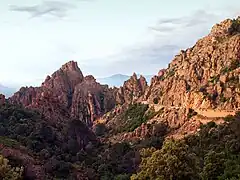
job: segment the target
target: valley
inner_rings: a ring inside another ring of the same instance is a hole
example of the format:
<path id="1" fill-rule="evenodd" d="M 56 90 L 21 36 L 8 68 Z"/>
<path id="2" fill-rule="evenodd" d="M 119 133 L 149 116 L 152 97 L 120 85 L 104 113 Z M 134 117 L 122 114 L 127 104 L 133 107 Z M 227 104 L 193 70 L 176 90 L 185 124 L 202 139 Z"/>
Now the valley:
<path id="1" fill-rule="evenodd" d="M 51 180 L 57 179 L 82 180 L 156 180 L 177 180 L 188 179 L 192 180 L 211 179 L 238 179 L 240 175 L 240 112 L 240 18 L 225 20 L 218 24 L 214 25 L 209 34 L 196 42 L 194 46 L 185 50 L 181 50 L 173 59 L 166 69 L 159 69 L 159 73 L 152 78 L 149 84 L 144 76 L 134 73 L 119 87 L 111 87 L 100 83 L 91 75 L 84 75 L 76 61 L 70 61 L 64 64 L 57 70 L 46 77 L 44 82 L 38 87 L 22 87 L 10 97 L 0 96 L 0 166 L 0 178 L 10 179 Z"/>

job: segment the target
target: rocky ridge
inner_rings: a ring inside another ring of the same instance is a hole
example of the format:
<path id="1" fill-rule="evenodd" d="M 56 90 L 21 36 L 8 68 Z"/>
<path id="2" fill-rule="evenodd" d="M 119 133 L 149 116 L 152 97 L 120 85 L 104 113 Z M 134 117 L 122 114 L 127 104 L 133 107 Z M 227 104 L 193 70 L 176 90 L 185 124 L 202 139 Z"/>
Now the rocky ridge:
<path id="1" fill-rule="evenodd" d="M 221 118 L 225 114 L 231 115 L 235 112 L 239 110 L 240 102 L 240 21 L 240 17 L 234 20 L 228 19 L 214 26 L 213 27 L 209 35 L 197 41 L 194 46 L 185 50 L 181 50 L 175 57 L 169 65 L 167 69 L 163 69 L 159 71 L 158 75 L 152 78 L 150 86 L 145 88 L 143 94 L 138 97 L 136 101 L 144 104 L 148 104 L 159 111 L 154 119 L 159 122 L 167 122 L 169 126 L 174 129 L 182 128 L 182 134 L 189 134 L 186 131 L 196 132 L 202 122 L 193 118 L 199 113 L 211 114 L 207 118 L 212 118 L 211 112 L 217 116 L 216 118 Z M 230 113 L 221 113 L 224 111 Z"/>
<path id="2" fill-rule="evenodd" d="M 167 120 L 170 126 L 175 128 L 183 126 L 192 116 L 190 111 L 207 110 L 217 110 L 220 112 L 226 110 L 238 110 L 240 105 L 240 78 L 240 20 L 239 18 L 235 20 L 228 19 L 213 27 L 209 35 L 199 40 L 193 47 L 181 52 L 177 55 L 175 57 L 169 65 L 168 69 L 160 72 L 158 77 L 154 77 L 150 86 L 145 93 L 143 97 L 143 100 L 151 104 L 161 105 L 165 109 L 160 118 Z M 172 106 L 172 110 L 165 110 L 171 108 Z"/>
<path id="3" fill-rule="evenodd" d="M 148 87 L 146 79 L 141 75 L 140 76 L 139 80 L 135 72 L 130 78 L 130 79 L 124 82 L 123 86 L 120 87 L 117 92 L 116 96 L 116 100 L 118 104 L 130 104 L 128 103 L 136 102 L 138 98 L 139 98 L 143 95 L 147 88 Z"/>
<path id="4" fill-rule="evenodd" d="M 63 121 L 69 118 L 82 120 L 87 125 L 91 126 L 95 119 L 111 109 L 115 106 L 114 90 L 108 88 L 108 86 L 98 84 L 93 76 L 88 76 L 84 77 L 76 62 L 70 61 L 64 65 L 57 71 L 52 74 L 52 76 L 47 76 L 46 80 L 43 82 L 41 87 L 23 87 L 10 98 L 9 99 L 10 102 L 24 105 L 26 107 L 36 109 L 40 111 L 44 116 L 52 121 Z"/>
<path id="5" fill-rule="evenodd" d="M 113 122 L 115 116 L 122 112 L 130 104 L 138 102 L 160 107 L 161 110 L 155 118 L 160 122 L 168 122 L 168 125 L 173 128 L 178 128 L 182 126 L 194 116 L 196 111 L 217 109 L 218 111 L 225 110 L 232 110 L 237 111 L 240 104 L 240 89 L 239 84 L 240 80 L 239 76 L 240 66 L 240 18 L 233 20 L 228 19 L 214 26 L 209 35 L 199 40 L 193 47 L 181 51 L 172 61 L 167 69 L 160 70 L 157 75 L 152 78 L 150 86 L 147 85 L 146 79 L 142 76 L 138 79 L 135 73 L 119 88 L 108 88 L 108 86 L 97 83 L 93 76 L 88 76 L 84 77 L 76 62 L 72 61 L 64 65 L 51 76 L 48 76 L 41 87 L 33 88 L 22 88 L 10 98 L 10 102 L 15 103 L 20 103 L 27 107 L 40 109 L 43 115 L 52 120 L 59 120 L 63 121 L 66 117 L 78 119 L 82 121 L 90 127 L 93 125 L 94 121 L 102 117 L 111 129 L 111 125 L 117 125 Z M 105 113 L 110 111 L 107 115 Z"/>

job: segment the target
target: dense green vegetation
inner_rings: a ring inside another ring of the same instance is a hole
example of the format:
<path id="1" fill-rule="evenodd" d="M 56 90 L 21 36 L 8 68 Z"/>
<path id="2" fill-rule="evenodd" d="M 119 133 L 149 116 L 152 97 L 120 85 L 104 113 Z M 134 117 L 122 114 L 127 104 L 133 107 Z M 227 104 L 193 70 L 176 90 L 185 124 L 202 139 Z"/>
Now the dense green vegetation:
<path id="1" fill-rule="evenodd" d="M 226 123 L 221 125 L 217 125 L 213 122 L 207 124 L 202 126 L 200 131 L 198 134 L 189 136 L 182 140 L 175 141 L 173 140 L 165 142 L 163 146 L 160 150 L 153 149 L 153 148 L 140 150 L 142 159 L 138 174 L 132 175 L 131 179 L 134 180 L 148 179 L 153 180 L 157 179 L 161 180 L 178 179 L 194 179 L 225 180 L 227 179 L 236 180 L 240 178 L 240 117 L 238 113 L 235 117 L 230 116 L 226 118 Z"/>
<path id="2" fill-rule="evenodd" d="M 122 114 L 120 118 L 122 119 L 122 125 L 119 127 L 118 132 L 129 132 L 133 131 L 143 123 L 152 118 L 155 114 L 154 110 L 151 109 L 150 110 L 148 105 L 139 103 L 134 103 L 136 104 L 130 104 L 127 110 Z"/>
<path id="3" fill-rule="evenodd" d="M 84 176 L 91 180 L 106 180 L 110 179 L 117 180 L 143 180 L 147 179 L 152 180 L 183 180 L 187 179 L 200 180 L 223 180 L 227 179 L 236 180 L 240 178 L 240 112 L 234 116 L 229 116 L 225 118 L 225 123 L 221 125 L 217 125 L 213 122 L 201 126 L 200 131 L 194 135 L 188 136 L 181 140 L 165 140 L 165 136 L 169 131 L 167 124 L 155 124 L 155 134 L 144 139 L 133 140 L 131 143 L 125 142 L 113 144 L 109 143 L 97 143 L 91 135 L 86 127 L 79 121 L 71 121 L 65 124 L 57 124 L 53 125 L 39 117 L 38 113 L 24 109 L 20 107 L 11 105 L 5 105 L 0 108 L 0 143 L 5 147 L 9 147 L 13 149 L 19 149 L 25 147 L 26 154 L 32 157 L 43 166 L 45 175 L 47 179 L 76 179 L 76 172 L 80 173 Z M 155 114 L 146 105 L 138 104 L 132 104 L 122 115 L 127 119 L 131 119 L 134 123 L 126 121 L 129 130 L 133 127 L 137 127 Z M 0 155 L 0 178 L 11 179 L 16 179 L 22 176 L 27 179 L 26 172 L 20 168 L 25 166 L 22 161 L 15 159 L 18 157 L 6 157 L 10 160 L 8 164 L 4 158 Z M 89 143 L 86 146 L 80 145 L 77 139 L 87 134 Z M 102 136 L 106 129 L 100 125 L 97 128 L 98 135 Z M 188 117 L 195 115 L 193 110 Z"/>
<path id="4" fill-rule="evenodd" d="M 40 160 L 44 168 L 46 175 L 50 177 L 63 178 L 67 178 L 76 170 L 72 164 L 81 164 L 79 153 L 82 149 L 82 145 L 76 140 L 80 137 L 84 137 L 86 133 L 89 136 L 84 138 L 94 143 L 95 141 L 84 124 L 79 121 L 70 121 L 67 124 L 59 123 L 53 125 L 48 122 L 40 117 L 38 113 L 28 110 L 24 109 L 20 107 L 6 104 L 0 107 L 0 143 L 5 147 L 10 147 L 15 149 L 19 149 L 20 145 L 28 150 L 27 154 L 31 155 L 34 159 Z"/>
<path id="5" fill-rule="evenodd" d="M 237 59 L 233 59 L 235 60 L 232 60 L 230 65 L 225 67 L 221 70 L 221 73 L 224 74 L 232 71 L 240 67 L 240 61 Z"/>

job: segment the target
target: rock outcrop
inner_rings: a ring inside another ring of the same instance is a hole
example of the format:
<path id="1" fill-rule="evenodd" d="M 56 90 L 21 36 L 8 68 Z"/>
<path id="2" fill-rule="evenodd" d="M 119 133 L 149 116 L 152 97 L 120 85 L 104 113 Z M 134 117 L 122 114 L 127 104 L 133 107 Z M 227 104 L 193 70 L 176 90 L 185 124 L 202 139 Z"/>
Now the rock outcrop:
<path id="1" fill-rule="evenodd" d="M 161 111 L 159 117 L 154 117 L 159 122 L 166 122 L 171 128 L 176 129 L 183 127 L 182 129 L 191 129 L 191 131 L 198 129 L 200 120 L 194 121 L 194 116 L 198 115 L 199 112 L 215 110 L 217 112 L 227 111 L 231 112 L 240 110 L 240 18 L 233 20 L 228 19 L 213 27 L 209 35 L 197 41 L 194 46 L 185 50 L 181 50 L 179 54 L 175 56 L 167 69 L 160 70 L 157 75 L 152 78 L 150 86 L 142 89 L 136 87 L 142 87 L 137 85 L 137 78 L 133 75 L 131 79 L 124 83 L 124 86 L 119 90 L 117 98 L 124 102 L 131 103 L 136 97 L 136 101 L 153 106 L 157 109 Z M 133 132 L 126 134 L 126 138 L 131 137 L 141 137 L 140 132 L 146 132 L 140 127 Z M 131 98 L 135 92 L 135 98 Z M 201 119 L 200 113 L 197 117 Z"/>
<path id="2" fill-rule="evenodd" d="M 179 53 L 169 65 L 168 69 L 159 72 L 159 76 L 154 77 L 149 88 L 145 93 L 144 100 L 153 103 L 154 98 L 158 98 L 158 103 L 166 107 L 183 107 L 187 109 L 191 108 L 196 109 L 211 109 L 215 108 L 222 109 L 238 109 L 240 102 L 239 94 L 240 50 L 240 24 L 239 19 L 233 20 L 228 19 L 219 24 L 215 25 L 212 29 L 209 35 L 199 40 L 193 47 Z M 178 121 L 184 121 L 184 114 L 179 115 Z"/>
<path id="3" fill-rule="evenodd" d="M 5 102 L 5 96 L 1 94 L 0 95 L 0 105 L 4 104 Z"/>
<path id="4" fill-rule="evenodd" d="M 63 121 L 69 119 L 78 119 L 84 122 L 90 126 L 95 119 L 111 109 L 115 106 L 115 101 L 114 90 L 108 88 L 108 86 L 98 84 L 93 76 L 88 76 L 84 77 L 76 62 L 70 61 L 64 65 L 57 71 L 52 74 L 52 76 L 47 76 L 46 80 L 43 82 L 41 87 L 23 87 L 8 100 L 12 103 L 22 104 L 26 107 L 36 109 L 41 112 L 43 116 L 44 116 L 52 121 Z"/>
<path id="5" fill-rule="evenodd" d="M 120 87 L 116 95 L 116 100 L 118 104 L 122 104 L 126 103 L 128 104 L 137 101 L 144 93 L 148 86 L 145 78 L 142 75 L 138 80 L 136 73 L 134 73 L 130 78 L 129 80 L 125 81 L 122 87 Z"/>

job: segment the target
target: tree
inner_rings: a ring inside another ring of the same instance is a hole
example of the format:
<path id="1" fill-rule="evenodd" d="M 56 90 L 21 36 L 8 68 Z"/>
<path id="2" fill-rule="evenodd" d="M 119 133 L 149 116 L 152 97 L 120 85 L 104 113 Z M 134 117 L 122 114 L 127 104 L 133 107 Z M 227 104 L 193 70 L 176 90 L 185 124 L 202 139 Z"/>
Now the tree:
<path id="1" fill-rule="evenodd" d="M 143 158 L 140 167 L 140 171 L 136 174 L 131 177 L 131 180 L 143 180 L 147 179 L 152 180 L 167 180 L 186 179 L 193 180 L 198 179 L 197 169 L 198 167 L 198 163 L 197 158 L 195 154 L 190 152 L 188 146 L 182 141 L 168 141 L 164 143 L 164 144 L 161 150 L 158 150 L 152 153 L 150 157 Z M 149 151 L 143 151 L 140 155 L 148 154 L 149 156 Z"/>

